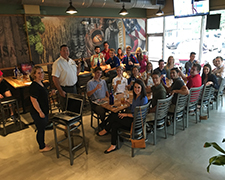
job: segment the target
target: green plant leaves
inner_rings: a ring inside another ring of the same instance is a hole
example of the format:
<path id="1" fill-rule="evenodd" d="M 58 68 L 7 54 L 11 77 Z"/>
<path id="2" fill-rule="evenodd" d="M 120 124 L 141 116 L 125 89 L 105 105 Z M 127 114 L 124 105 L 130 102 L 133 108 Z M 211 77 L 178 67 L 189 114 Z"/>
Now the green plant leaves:
<path id="1" fill-rule="evenodd" d="M 212 146 L 219 151 L 224 154 L 225 154 L 225 152 L 217 143 L 213 142 L 211 143 L 207 142 L 204 144 L 204 148 L 208 148 L 208 147 Z"/>
<path id="2" fill-rule="evenodd" d="M 209 165 L 207 167 L 207 172 L 209 172 L 209 169 L 212 164 L 214 165 L 221 166 L 221 165 L 224 166 L 225 164 L 225 155 L 217 155 L 219 156 L 214 156 L 209 159 Z"/>
<path id="3" fill-rule="evenodd" d="M 44 49 L 44 48 L 41 42 L 38 42 L 35 46 L 35 50 L 36 50 L 38 54 L 42 54 Z"/>
<path id="4" fill-rule="evenodd" d="M 209 159 L 209 165 L 207 167 L 207 172 L 209 172 L 210 167 L 213 163 L 213 165 L 222 166 L 220 165 L 224 166 L 225 164 L 225 155 L 216 155 L 218 156 L 214 156 Z M 210 143 L 209 142 L 205 142 L 204 147 L 205 148 L 211 147 L 212 146 L 217 150 L 222 153 L 225 154 L 225 152 L 218 144 L 214 142 Z M 225 142 L 225 138 L 221 141 L 224 142 Z"/>

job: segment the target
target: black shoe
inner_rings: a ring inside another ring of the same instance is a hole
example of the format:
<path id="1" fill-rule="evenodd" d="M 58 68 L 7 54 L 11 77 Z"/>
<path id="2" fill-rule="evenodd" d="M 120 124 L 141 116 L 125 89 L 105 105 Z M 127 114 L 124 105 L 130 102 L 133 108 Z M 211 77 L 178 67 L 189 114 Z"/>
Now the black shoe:
<path id="1" fill-rule="evenodd" d="M 116 148 L 110 151 L 105 150 L 104 153 L 107 154 L 111 153 L 112 152 L 117 150 L 117 146 Z"/>

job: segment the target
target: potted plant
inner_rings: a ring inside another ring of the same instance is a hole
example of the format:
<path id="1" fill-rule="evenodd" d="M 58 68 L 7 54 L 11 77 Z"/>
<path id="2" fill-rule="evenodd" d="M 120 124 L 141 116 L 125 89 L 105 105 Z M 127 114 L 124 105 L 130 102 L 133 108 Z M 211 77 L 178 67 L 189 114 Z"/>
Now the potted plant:
<path id="1" fill-rule="evenodd" d="M 222 153 L 224 153 L 222 154 L 224 155 L 220 154 L 216 156 L 211 157 L 209 160 L 209 165 L 207 167 L 207 172 L 209 172 L 209 169 L 211 165 L 224 166 L 225 164 L 225 150 L 222 149 L 217 143 L 213 142 L 209 143 L 210 142 L 206 142 L 204 145 L 204 148 L 207 148 L 212 146 L 217 150 Z M 225 142 L 225 137 L 222 141 L 222 143 Z"/>

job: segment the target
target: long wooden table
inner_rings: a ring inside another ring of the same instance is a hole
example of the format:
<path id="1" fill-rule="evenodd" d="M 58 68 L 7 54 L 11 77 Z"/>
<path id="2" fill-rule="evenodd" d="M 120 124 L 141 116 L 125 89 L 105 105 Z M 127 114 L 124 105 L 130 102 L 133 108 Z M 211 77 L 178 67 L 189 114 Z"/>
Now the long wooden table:
<path id="1" fill-rule="evenodd" d="M 102 100 L 107 101 L 107 103 L 101 104 L 101 106 L 115 113 L 116 113 L 125 109 L 129 107 L 130 105 L 131 103 L 132 105 L 133 95 L 133 91 L 129 91 L 129 99 L 126 100 L 130 103 L 126 103 L 125 105 L 121 106 L 121 98 L 124 97 L 124 94 L 119 94 L 114 96 L 114 105 L 110 105 L 109 102 L 109 98 L 106 97 Z M 152 95 L 151 93 L 147 93 L 147 97 L 149 100 L 152 99 Z"/>
<path id="2" fill-rule="evenodd" d="M 23 113 L 26 113 L 26 111 L 24 99 L 24 89 L 25 87 L 29 87 L 32 82 L 33 81 L 28 81 L 25 77 L 21 79 L 14 79 L 13 76 L 7 76 L 9 77 L 4 77 L 4 80 L 8 82 L 13 88 L 18 89 L 19 89 L 20 93 L 21 102 L 23 110 Z M 47 80 L 42 81 L 45 83 L 46 83 L 50 82 Z"/>
<path id="3" fill-rule="evenodd" d="M 83 71 L 85 72 L 80 72 L 78 76 L 81 75 L 88 74 L 92 72 L 90 71 Z"/>

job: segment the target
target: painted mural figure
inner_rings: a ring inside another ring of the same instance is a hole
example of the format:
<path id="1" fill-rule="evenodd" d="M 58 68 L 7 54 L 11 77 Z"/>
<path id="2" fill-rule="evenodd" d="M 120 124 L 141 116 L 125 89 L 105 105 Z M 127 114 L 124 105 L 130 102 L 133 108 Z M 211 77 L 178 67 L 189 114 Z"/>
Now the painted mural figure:
<path id="1" fill-rule="evenodd" d="M 137 19 L 123 19 L 124 24 L 126 33 L 132 40 L 133 42 L 133 47 L 131 51 L 132 52 L 134 52 L 135 51 L 137 47 L 141 47 L 143 50 L 145 47 L 146 36 L 144 28 L 140 25 Z"/>

